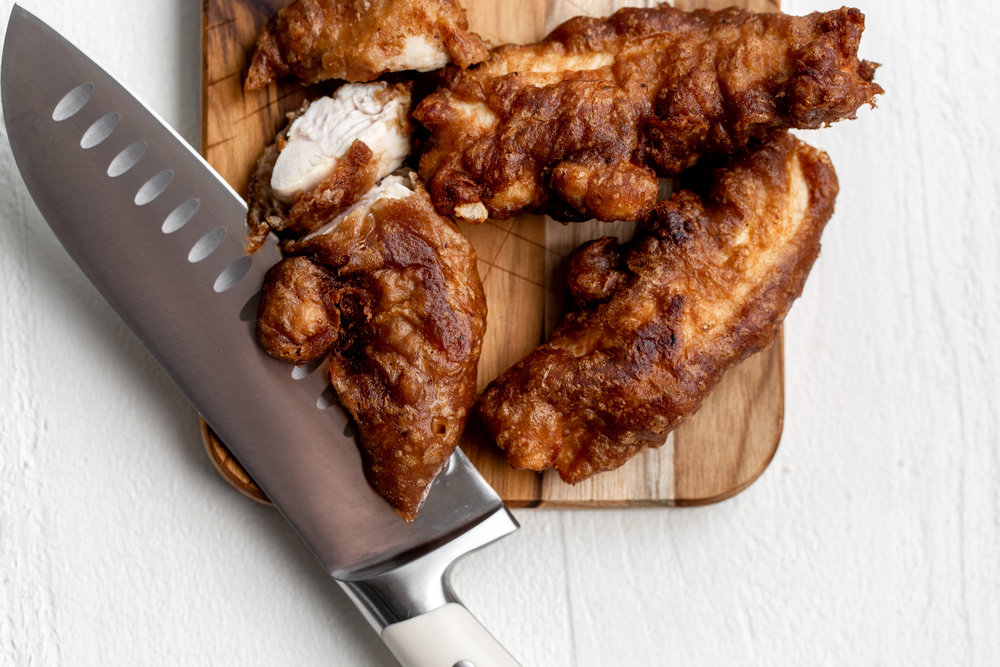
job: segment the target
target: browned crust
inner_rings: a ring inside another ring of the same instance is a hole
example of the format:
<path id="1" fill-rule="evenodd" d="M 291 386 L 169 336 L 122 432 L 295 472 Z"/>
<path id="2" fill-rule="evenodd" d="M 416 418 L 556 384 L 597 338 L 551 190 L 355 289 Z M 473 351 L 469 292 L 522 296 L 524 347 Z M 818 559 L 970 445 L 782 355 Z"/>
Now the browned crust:
<path id="1" fill-rule="evenodd" d="M 727 368 L 771 344 L 789 307 L 798 296 L 819 250 L 820 235 L 832 212 L 837 189 L 836 175 L 826 155 L 785 134 L 752 153 L 706 173 L 707 189 L 683 190 L 657 205 L 632 243 L 620 247 L 612 238 L 594 241 L 576 250 L 569 263 L 571 292 L 581 308 L 566 314 L 551 339 L 490 384 L 477 407 L 485 425 L 514 467 L 540 470 L 555 466 L 563 480 L 575 483 L 598 472 L 616 468 L 643 449 L 663 442 L 663 436 L 696 411 Z"/>
<path id="2" fill-rule="evenodd" d="M 287 251 L 296 254 L 268 273 L 258 318 L 262 346 L 275 357 L 298 362 L 328 354 L 331 380 L 340 401 L 358 425 L 366 472 L 373 486 L 408 520 L 413 520 L 431 484 L 457 446 L 468 412 L 475 400 L 475 383 L 486 317 L 486 304 L 473 248 L 454 223 L 434 212 L 426 192 L 417 182 L 414 195 L 398 200 L 380 199 L 369 207 L 348 211 L 332 230 L 287 245 Z"/>
<path id="3" fill-rule="evenodd" d="M 452 62 L 463 68 L 486 58 L 486 48 L 479 36 L 469 32 L 465 11 L 456 0 L 296 0 L 277 12 L 263 29 L 258 37 L 245 82 L 246 90 L 258 89 L 279 78 L 294 76 L 308 84 L 334 78 L 355 82 L 371 81 L 387 72 L 410 67 L 386 68 L 387 59 L 400 53 L 407 37 L 418 35 L 435 42 L 449 54 Z"/>
<path id="4" fill-rule="evenodd" d="M 577 17 L 559 26 L 541 43 L 526 46 L 506 45 L 492 50 L 489 59 L 477 68 L 453 73 L 450 84 L 425 98 L 413 114 L 432 133 L 419 165 L 438 212 L 455 216 L 457 208 L 482 202 L 491 218 L 505 218 L 527 211 L 546 213 L 565 222 L 587 218 L 637 220 L 647 215 L 656 201 L 656 177 L 677 175 L 706 154 L 731 153 L 784 128 L 813 128 L 854 116 L 857 109 L 883 91 L 873 80 L 876 65 L 856 57 L 865 19 L 859 10 L 846 8 L 802 17 L 754 13 L 740 9 L 685 12 L 664 5 L 651 9 L 622 9 L 606 19 Z M 470 122 L 470 105 L 496 119 L 495 124 Z"/>
<path id="5" fill-rule="evenodd" d="M 348 206 L 356 201 L 376 184 L 377 176 L 377 163 L 370 147 L 362 141 L 354 140 L 345 155 L 338 162 L 332 173 L 315 188 L 298 196 L 289 210 L 287 221 L 287 228 L 301 235 L 313 232 L 324 222 L 335 216 Z"/>

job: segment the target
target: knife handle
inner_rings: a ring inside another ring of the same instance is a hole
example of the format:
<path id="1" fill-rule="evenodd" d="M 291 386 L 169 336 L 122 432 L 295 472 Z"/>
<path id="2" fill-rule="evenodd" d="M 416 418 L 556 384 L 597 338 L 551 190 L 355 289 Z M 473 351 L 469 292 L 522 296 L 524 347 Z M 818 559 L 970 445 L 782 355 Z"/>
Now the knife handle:
<path id="1" fill-rule="evenodd" d="M 475 519 L 473 525 L 457 535 L 448 536 L 440 546 L 412 559 L 398 558 L 384 565 L 354 572 L 354 577 L 334 578 L 362 612 L 403 667 L 520 667 L 518 663 L 460 602 L 449 584 L 451 568 L 459 558 L 513 531 L 518 525 L 505 506 L 499 505 L 489 515 Z"/>
<path id="2" fill-rule="evenodd" d="M 453 602 L 423 614 L 388 626 L 381 633 L 384 642 L 403 667 L 520 667 L 518 663 L 463 605 Z"/>

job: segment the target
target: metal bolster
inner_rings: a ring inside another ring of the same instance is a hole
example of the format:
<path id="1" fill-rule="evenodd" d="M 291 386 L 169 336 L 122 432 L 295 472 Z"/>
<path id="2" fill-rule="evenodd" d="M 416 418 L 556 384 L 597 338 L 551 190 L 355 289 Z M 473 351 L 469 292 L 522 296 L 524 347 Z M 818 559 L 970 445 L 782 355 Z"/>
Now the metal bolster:
<path id="1" fill-rule="evenodd" d="M 505 507 L 501 506 L 496 511 L 456 538 L 429 553 L 395 567 L 368 575 L 362 574 L 356 578 L 334 577 L 378 633 L 388 626 L 436 609 L 453 602 L 460 603 L 448 581 L 450 569 L 459 558 L 479 549 L 508 534 L 517 528 L 517 523 Z"/>

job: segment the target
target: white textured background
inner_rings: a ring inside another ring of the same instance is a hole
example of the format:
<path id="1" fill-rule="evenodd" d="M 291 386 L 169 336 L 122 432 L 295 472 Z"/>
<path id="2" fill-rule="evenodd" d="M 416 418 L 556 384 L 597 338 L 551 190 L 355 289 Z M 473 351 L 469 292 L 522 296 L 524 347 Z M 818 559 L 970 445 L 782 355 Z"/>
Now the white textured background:
<path id="1" fill-rule="evenodd" d="M 1000 5 L 990 1 L 859 1 L 869 20 L 861 53 L 884 64 L 877 77 L 887 91 L 878 110 L 806 138 L 829 151 L 840 173 L 841 195 L 818 263 L 787 323 L 786 426 L 777 458 L 759 481 L 733 500 L 696 510 L 518 511 L 522 531 L 458 565 L 455 586 L 471 608 L 526 665 L 1000 665 L 1000 386 L 1000 297 L 1000 138 Z M 202 453 L 192 410 L 60 248 L 32 205 L 3 140 L 0 149 L 0 665 L 392 665 L 389 654 L 275 513 L 243 499 L 220 482 Z M 193 141 L 199 136 L 199 3 L 194 0 L 26 0 L 23 4 L 75 41 Z M 832 8 L 836 3 L 784 0 L 789 13 Z M 0 2 L 4 30 L 12 1 Z"/>

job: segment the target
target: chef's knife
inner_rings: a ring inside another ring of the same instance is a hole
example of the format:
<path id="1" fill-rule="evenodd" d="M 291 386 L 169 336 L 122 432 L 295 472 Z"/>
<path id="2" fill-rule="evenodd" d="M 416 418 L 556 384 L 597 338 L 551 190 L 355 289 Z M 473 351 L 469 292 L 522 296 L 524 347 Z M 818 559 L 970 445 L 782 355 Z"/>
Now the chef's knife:
<path id="1" fill-rule="evenodd" d="M 10 17 L 2 59 L 2 108 L 12 152 L 33 199 L 67 251 L 307 543 L 321 563 L 360 608 L 401 663 L 418 667 L 488 666 L 517 664 L 457 600 L 447 584 L 447 573 L 454 560 L 515 530 L 518 526 L 501 501 L 459 450 L 437 480 L 415 522 L 407 523 L 366 483 L 356 442 L 344 433 L 349 419 L 331 400 L 323 371 L 289 367 L 264 355 L 253 338 L 254 301 L 266 270 L 280 257 L 273 244 L 250 257 L 245 251 L 245 203 L 186 142 L 86 56 L 31 13 L 15 5 Z"/>

